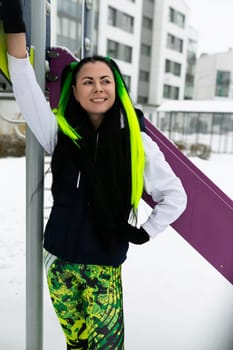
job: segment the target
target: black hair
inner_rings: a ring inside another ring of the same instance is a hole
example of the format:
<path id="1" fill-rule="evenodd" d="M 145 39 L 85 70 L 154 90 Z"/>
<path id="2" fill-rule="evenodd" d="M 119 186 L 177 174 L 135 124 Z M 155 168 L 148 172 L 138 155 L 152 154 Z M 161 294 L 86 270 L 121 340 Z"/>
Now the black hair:
<path id="1" fill-rule="evenodd" d="M 111 60 L 107 60 L 106 57 L 99 55 L 92 55 L 94 56 L 89 56 L 82 59 L 78 62 L 76 66 L 72 69 L 71 65 L 66 66 L 62 72 L 61 81 L 61 91 L 66 80 L 68 73 L 72 72 L 72 80 L 71 87 L 76 85 L 77 77 L 81 69 L 85 64 L 89 63 L 102 62 L 106 64 L 110 69 L 113 75 L 114 80 L 116 86 L 116 82 L 114 73 L 113 62 L 115 67 L 120 71 L 116 63 Z M 65 117 L 72 127 L 76 128 L 77 124 L 77 116 L 80 118 L 85 115 L 86 117 L 87 113 L 86 112 L 75 98 L 72 92 L 71 92 L 69 97 L 65 111 Z M 114 103 L 112 107 L 107 114 L 112 112 L 114 109 L 114 112 L 120 114 L 121 109 L 121 105 L 119 97 L 116 88 L 116 98 Z"/>

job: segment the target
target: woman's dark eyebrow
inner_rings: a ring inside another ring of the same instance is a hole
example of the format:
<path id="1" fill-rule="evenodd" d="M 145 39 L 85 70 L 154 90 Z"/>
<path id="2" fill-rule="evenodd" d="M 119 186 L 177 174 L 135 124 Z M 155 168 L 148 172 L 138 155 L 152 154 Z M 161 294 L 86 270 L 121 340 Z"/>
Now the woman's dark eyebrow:
<path id="1" fill-rule="evenodd" d="M 100 79 L 108 78 L 112 78 L 111 77 L 110 75 L 103 75 L 105 76 L 101 76 Z"/>
<path id="2" fill-rule="evenodd" d="M 93 77 L 89 76 L 84 76 L 84 78 L 83 76 L 81 80 L 88 79 L 94 80 L 93 79 Z M 104 75 L 100 77 L 100 79 L 111 78 L 111 76 L 109 75 Z"/>
<path id="3" fill-rule="evenodd" d="M 92 81 L 93 77 L 89 76 L 85 76 L 80 79 L 82 80 L 87 79 L 91 79 Z"/>

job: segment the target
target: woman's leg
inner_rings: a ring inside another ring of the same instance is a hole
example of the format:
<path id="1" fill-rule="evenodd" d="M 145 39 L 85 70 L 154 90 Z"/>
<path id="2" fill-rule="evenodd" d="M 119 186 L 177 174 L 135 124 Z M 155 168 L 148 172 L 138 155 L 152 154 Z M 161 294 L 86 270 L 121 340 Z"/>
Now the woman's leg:
<path id="1" fill-rule="evenodd" d="M 56 313 L 65 335 L 67 344 L 67 350 L 88 350 L 88 336 L 86 326 L 86 317 L 83 306 L 82 294 L 85 287 L 77 268 L 73 268 L 78 264 L 70 264 L 58 259 L 56 259 L 48 270 L 47 277 L 49 290 L 52 302 Z"/>
<path id="2" fill-rule="evenodd" d="M 117 268 L 106 266 L 70 264 L 58 259 L 53 262 L 48 271 L 48 284 L 52 301 L 56 312 L 66 337 L 67 345 L 68 350 L 74 349 L 91 350 L 124 350 L 124 329 L 122 299 L 121 272 L 121 267 Z"/>
<path id="3" fill-rule="evenodd" d="M 87 315 L 86 323 L 87 325 L 89 350 L 124 350 L 124 331 L 123 308 L 121 274 L 121 267 L 116 268 L 108 266 L 86 265 L 82 272 L 83 279 L 86 280 L 86 287 L 83 293 L 83 299 L 84 305 Z"/>

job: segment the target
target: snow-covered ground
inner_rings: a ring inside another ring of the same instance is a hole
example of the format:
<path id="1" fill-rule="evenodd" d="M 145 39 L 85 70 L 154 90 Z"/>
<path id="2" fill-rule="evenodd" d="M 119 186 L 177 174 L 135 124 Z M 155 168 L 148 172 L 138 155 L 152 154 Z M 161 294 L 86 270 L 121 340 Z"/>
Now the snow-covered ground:
<path id="1" fill-rule="evenodd" d="M 165 232 L 148 244 L 141 246 L 132 246 L 128 255 L 128 259 L 123 268 L 124 303 L 125 313 L 126 350 L 233 350 L 233 286 L 223 277 L 175 232 L 170 227 Z M 25 158 L 8 158 L 0 160 L 0 293 L 0 350 L 25 350 Z M 196 158 L 192 159 L 210 178 L 233 199 L 233 155 L 217 155 L 213 154 L 208 161 Z M 65 344 L 62 332 L 53 311 L 48 295 L 46 283 L 44 283 L 44 350 L 65 350 Z"/>

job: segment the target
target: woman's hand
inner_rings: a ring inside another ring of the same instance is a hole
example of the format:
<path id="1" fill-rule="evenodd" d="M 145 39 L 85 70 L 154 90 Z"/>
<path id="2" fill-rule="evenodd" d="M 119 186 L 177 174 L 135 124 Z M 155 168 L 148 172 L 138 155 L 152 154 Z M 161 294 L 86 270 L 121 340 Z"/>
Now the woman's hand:
<path id="1" fill-rule="evenodd" d="M 134 227 L 127 223 L 122 223 L 118 228 L 118 233 L 117 231 L 118 237 L 119 237 L 123 239 L 135 244 L 142 244 L 147 242 L 150 238 L 147 232 L 141 227 L 140 228 Z"/>
<path id="2" fill-rule="evenodd" d="M 6 34 L 13 33 L 25 33 L 26 29 L 25 24 L 23 18 L 23 13 L 21 4 L 21 0 L 1 0 L 2 14 L 3 24 L 4 30 Z"/>

